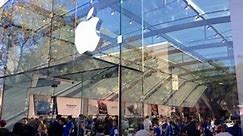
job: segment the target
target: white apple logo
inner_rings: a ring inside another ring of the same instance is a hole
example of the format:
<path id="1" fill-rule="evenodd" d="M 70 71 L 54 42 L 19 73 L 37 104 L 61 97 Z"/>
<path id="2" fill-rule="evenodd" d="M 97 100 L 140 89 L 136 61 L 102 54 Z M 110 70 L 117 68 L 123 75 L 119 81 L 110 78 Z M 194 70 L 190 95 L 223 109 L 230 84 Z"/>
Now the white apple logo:
<path id="1" fill-rule="evenodd" d="M 94 16 L 94 7 L 92 7 L 89 11 L 88 13 L 85 21 L 81 21 L 78 25 L 75 31 L 75 42 L 76 48 L 79 53 L 79 54 L 83 54 L 84 52 L 89 51 L 91 52 L 95 50 L 100 40 L 100 36 L 98 35 L 99 31 L 96 31 L 100 29 L 101 22 L 99 18 Z"/>

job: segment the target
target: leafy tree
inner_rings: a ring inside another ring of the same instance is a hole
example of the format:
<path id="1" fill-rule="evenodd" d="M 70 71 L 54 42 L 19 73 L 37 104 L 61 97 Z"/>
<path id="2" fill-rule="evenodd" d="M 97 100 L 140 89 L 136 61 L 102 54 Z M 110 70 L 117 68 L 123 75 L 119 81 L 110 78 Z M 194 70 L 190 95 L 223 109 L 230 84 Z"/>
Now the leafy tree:
<path id="1" fill-rule="evenodd" d="M 235 74 L 233 74 L 228 70 L 227 70 L 225 65 L 222 63 L 218 63 L 220 64 L 214 65 L 214 68 L 209 68 L 203 69 L 198 71 L 196 75 L 202 83 L 208 87 L 205 93 L 205 95 L 214 111 L 213 110 L 214 114 L 219 115 L 221 110 L 226 110 L 232 113 L 236 111 L 235 107 L 237 107 L 238 103 L 237 91 L 236 86 L 236 79 Z"/>

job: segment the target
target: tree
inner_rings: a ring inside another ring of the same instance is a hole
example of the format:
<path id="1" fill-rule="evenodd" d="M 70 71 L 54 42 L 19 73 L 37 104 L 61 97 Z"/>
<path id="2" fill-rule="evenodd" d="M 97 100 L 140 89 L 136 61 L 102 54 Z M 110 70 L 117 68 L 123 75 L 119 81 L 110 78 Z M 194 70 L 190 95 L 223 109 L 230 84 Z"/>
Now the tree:
<path id="1" fill-rule="evenodd" d="M 229 112 L 233 113 L 234 111 L 238 109 L 234 109 L 234 107 L 237 107 L 238 103 L 237 91 L 236 86 L 236 80 L 235 73 L 231 74 L 230 70 L 225 69 L 226 67 L 223 63 L 219 63 L 218 65 L 213 68 L 205 68 L 199 71 L 196 75 L 202 83 L 208 87 L 205 93 L 205 95 L 214 111 L 213 112 L 217 115 L 219 115 L 219 111 L 223 109 L 228 111 Z"/>

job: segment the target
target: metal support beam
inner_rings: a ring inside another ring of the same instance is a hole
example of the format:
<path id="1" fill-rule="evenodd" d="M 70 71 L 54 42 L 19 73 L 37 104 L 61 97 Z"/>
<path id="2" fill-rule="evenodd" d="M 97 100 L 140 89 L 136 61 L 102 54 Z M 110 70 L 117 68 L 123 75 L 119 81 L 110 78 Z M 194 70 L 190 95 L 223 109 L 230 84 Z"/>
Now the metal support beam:
<path id="1" fill-rule="evenodd" d="M 215 71 L 215 73 L 220 72 L 216 69 L 214 68 L 210 68 L 208 69 L 199 70 L 197 71 L 193 71 L 189 73 L 185 73 L 187 72 L 177 75 L 180 77 L 186 76 L 190 74 L 191 75 L 200 73 L 209 72 Z M 231 67 L 222 67 L 225 69 L 229 69 Z"/>
<path id="2" fill-rule="evenodd" d="M 197 17 L 203 20 L 207 19 L 208 18 L 207 15 L 196 3 L 191 0 L 183 0 L 185 4 L 191 8 L 197 15 Z M 224 41 L 228 42 L 226 41 L 228 41 L 226 37 L 221 33 L 219 31 L 215 26 L 211 25 L 209 25 L 215 32 L 216 34 L 220 36 L 223 40 Z"/>
<path id="3" fill-rule="evenodd" d="M 144 33 L 144 38 L 150 37 L 152 36 L 161 35 L 163 33 L 169 33 L 171 32 L 183 30 L 197 27 L 209 25 L 216 24 L 218 24 L 230 22 L 230 16 L 225 16 L 223 17 L 219 17 L 208 19 L 198 21 L 194 22 L 190 22 L 182 24 L 175 25 L 164 28 L 160 28 Z M 137 36 L 130 37 L 124 41 L 126 42 L 129 43 L 127 42 L 135 41 L 141 39 L 141 35 L 135 35 Z"/>
<path id="4" fill-rule="evenodd" d="M 200 20 L 202 21 L 191 22 L 183 24 L 176 25 L 164 28 L 161 28 L 149 31 L 144 33 L 144 38 L 146 38 L 154 36 L 159 35 L 162 33 L 167 33 L 191 28 L 203 26 L 211 24 L 218 24 L 223 23 L 230 22 L 230 17 L 228 16 L 224 16 L 226 17 L 219 17 L 210 19 Z M 229 41 L 229 42 L 224 43 L 218 43 L 214 45 L 214 43 L 202 45 L 195 46 L 191 47 L 187 47 L 184 45 L 180 47 L 182 52 L 185 50 L 187 52 L 191 52 L 191 50 L 194 50 L 199 49 L 205 47 L 215 47 L 220 46 L 220 44 L 223 46 L 227 44 L 231 45 L 232 47 L 232 42 Z M 142 35 L 140 33 L 139 35 L 133 36 L 128 38 L 124 40 L 124 44 L 127 43 L 128 43 L 141 39 Z M 112 44 L 110 44 L 106 46 L 100 48 L 100 51 L 104 51 L 109 49 L 115 46 Z M 175 53 L 179 51 L 178 47 L 176 50 L 177 51 L 171 51 L 171 53 L 174 52 L 176 52 Z M 138 19 L 134 18 L 136 19 L 135 20 L 140 20 Z M 137 22 L 139 21 L 135 21 Z M 168 41 L 170 41 L 169 39 Z"/>

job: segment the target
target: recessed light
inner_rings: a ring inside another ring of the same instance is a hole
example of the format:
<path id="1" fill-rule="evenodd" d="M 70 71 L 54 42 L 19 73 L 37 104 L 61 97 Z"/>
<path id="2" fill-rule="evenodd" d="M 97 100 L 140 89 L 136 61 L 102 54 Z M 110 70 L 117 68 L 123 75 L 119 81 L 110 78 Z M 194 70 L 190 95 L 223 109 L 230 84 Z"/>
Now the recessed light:
<path id="1" fill-rule="evenodd" d="M 211 27 L 209 26 L 207 26 L 207 30 L 211 29 Z"/>
<path id="2" fill-rule="evenodd" d="M 115 14 L 115 11 L 112 10 L 110 14 L 113 15 Z"/>
<path id="3" fill-rule="evenodd" d="M 196 21 L 200 20 L 200 16 L 198 15 L 196 16 L 195 16 L 194 20 Z"/>
<path id="4" fill-rule="evenodd" d="M 133 22 L 131 19 L 129 22 L 130 25 L 134 23 Z"/>
<path id="5" fill-rule="evenodd" d="M 191 7 L 188 5 L 187 5 L 183 8 L 186 10 L 187 10 Z"/>

